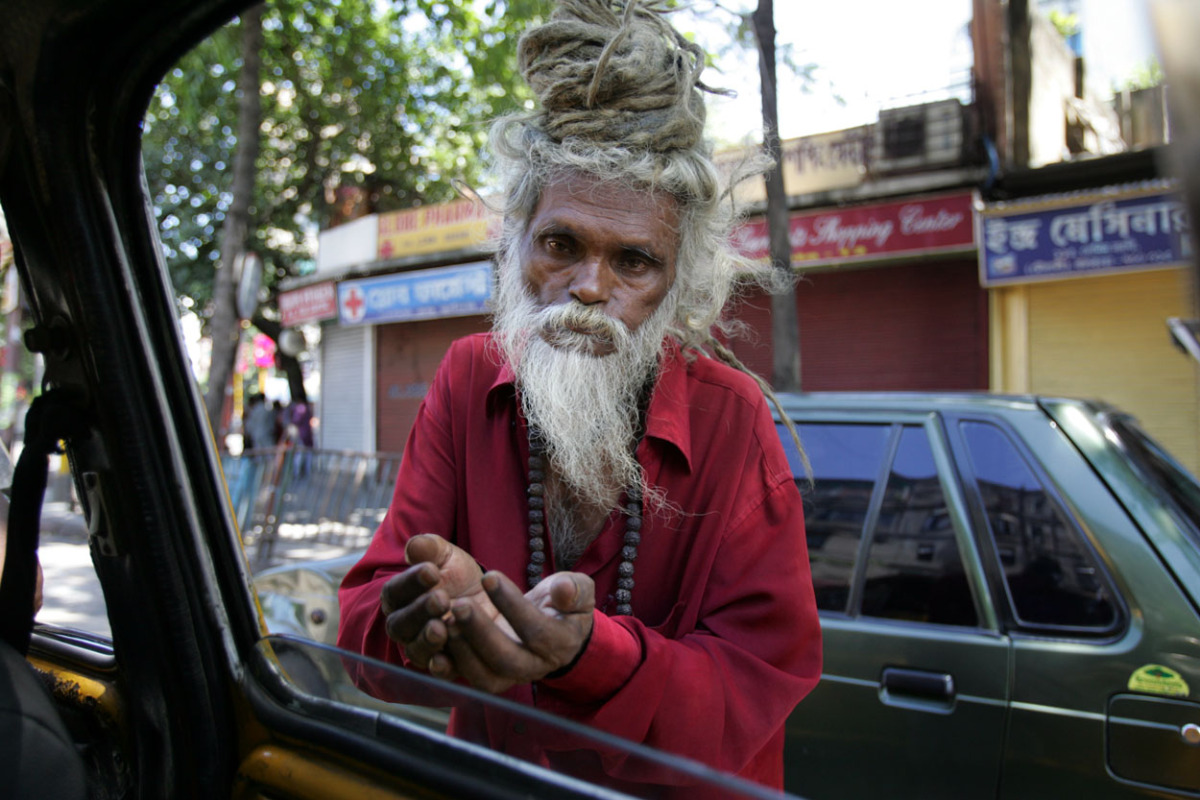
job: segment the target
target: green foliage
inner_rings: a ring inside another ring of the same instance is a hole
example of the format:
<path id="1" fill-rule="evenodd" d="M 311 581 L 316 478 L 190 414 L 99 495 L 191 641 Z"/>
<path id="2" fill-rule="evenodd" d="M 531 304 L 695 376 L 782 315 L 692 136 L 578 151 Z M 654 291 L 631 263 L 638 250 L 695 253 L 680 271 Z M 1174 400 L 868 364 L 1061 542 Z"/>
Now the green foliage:
<path id="1" fill-rule="evenodd" d="M 1063 39 L 1068 39 L 1076 34 L 1080 32 L 1080 22 L 1079 15 L 1074 13 L 1066 13 L 1057 9 L 1049 10 L 1048 17 L 1050 22 Z"/>
<path id="2" fill-rule="evenodd" d="M 1156 58 L 1152 57 L 1134 69 L 1121 88 L 1125 90 L 1137 90 L 1150 88 L 1158 86 L 1165 82 L 1165 74 L 1161 65 Z"/>
<path id="3" fill-rule="evenodd" d="M 313 261 L 316 231 L 328 223 L 335 189 L 346 186 L 362 187 L 377 212 L 451 199 L 454 180 L 476 181 L 485 165 L 479 156 L 489 120 L 524 104 L 530 96 L 515 71 L 515 44 L 520 31 L 548 11 L 549 0 L 439 0 L 273 0 L 264 12 L 261 84 L 262 121 L 249 246 L 260 252 L 271 268 L 265 278 L 268 287 L 283 277 L 300 273 Z M 152 202 L 158 217 L 164 255 L 182 305 L 210 317 L 214 271 L 219 263 L 219 238 L 230 201 L 231 171 L 237 131 L 237 78 L 241 65 L 239 22 L 234 21 L 192 50 L 164 77 L 146 114 L 143 153 Z"/>

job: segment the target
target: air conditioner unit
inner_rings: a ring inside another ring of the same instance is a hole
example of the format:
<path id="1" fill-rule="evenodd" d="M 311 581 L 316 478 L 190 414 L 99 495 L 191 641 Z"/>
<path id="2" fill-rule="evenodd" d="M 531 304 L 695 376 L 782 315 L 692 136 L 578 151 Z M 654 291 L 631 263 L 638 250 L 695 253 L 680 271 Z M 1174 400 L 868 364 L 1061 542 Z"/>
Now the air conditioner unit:
<path id="1" fill-rule="evenodd" d="M 963 161 L 964 139 L 964 113 L 962 103 L 955 98 L 907 107 L 881 110 L 875 131 L 871 167 L 874 173 L 890 173 L 933 169 L 960 165 Z"/>

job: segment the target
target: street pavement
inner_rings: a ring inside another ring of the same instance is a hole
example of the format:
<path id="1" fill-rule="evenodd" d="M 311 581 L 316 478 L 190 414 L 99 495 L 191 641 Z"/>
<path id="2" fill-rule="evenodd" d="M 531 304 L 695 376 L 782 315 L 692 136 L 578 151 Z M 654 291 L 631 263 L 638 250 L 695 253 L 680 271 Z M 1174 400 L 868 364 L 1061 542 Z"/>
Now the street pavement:
<path id="1" fill-rule="evenodd" d="M 43 571 L 43 606 L 35 618 L 38 622 L 74 628 L 106 636 L 111 635 L 102 592 L 92 564 L 88 542 L 86 521 L 68 502 L 50 502 L 43 505 L 39 557 Z"/>
<path id="2" fill-rule="evenodd" d="M 69 502 L 46 502 L 42 509 L 39 557 L 43 572 L 43 605 L 36 617 L 37 622 L 73 628 L 106 636 L 112 636 L 102 591 L 92 563 L 86 523 L 78 509 Z M 275 550 L 274 564 L 336 557 L 355 550 L 354 546 L 339 546 L 315 541 L 316 526 L 281 526 Z"/>

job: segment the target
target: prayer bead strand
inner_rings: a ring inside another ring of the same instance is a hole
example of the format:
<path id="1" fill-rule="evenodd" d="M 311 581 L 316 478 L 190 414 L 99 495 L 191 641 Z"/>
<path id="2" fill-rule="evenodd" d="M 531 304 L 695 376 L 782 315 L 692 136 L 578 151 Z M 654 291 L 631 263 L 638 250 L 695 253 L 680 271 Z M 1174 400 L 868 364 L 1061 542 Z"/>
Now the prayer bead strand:
<path id="1" fill-rule="evenodd" d="M 527 478 L 529 562 L 527 568 L 527 583 L 529 588 L 536 586 L 545 574 L 546 555 L 545 462 L 545 452 L 539 437 L 531 430 L 529 436 L 529 453 Z M 640 542 L 643 504 L 640 493 L 631 489 L 627 494 L 624 510 L 626 517 L 625 529 L 615 597 L 617 602 L 616 611 L 617 615 L 632 615 L 632 593 L 634 586 L 634 567 Z"/>

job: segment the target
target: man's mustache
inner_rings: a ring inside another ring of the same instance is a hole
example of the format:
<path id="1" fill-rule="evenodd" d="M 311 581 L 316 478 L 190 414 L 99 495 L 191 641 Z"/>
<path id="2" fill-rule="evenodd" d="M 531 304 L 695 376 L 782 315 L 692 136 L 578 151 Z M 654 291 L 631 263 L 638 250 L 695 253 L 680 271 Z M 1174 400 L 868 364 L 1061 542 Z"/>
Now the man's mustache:
<path id="1" fill-rule="evenodd" d="M 534 319 L 535 328 L 542 337 L 548 341 L 568 344 L 583 336 L 595 341 L 620 347 L 630 339 L 631 333 L 624 323 L 605 314 L 597 308 L 575 302 L 548 307 L 538 311 Z"/>

